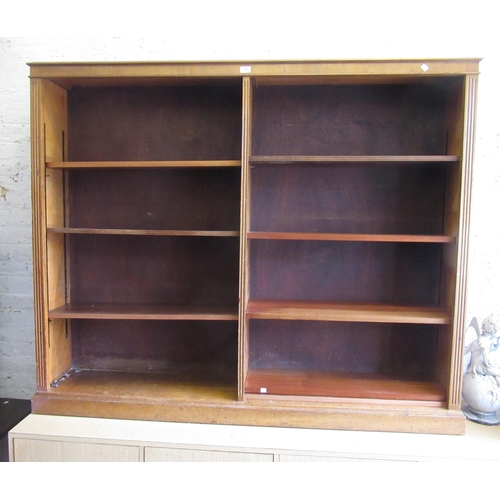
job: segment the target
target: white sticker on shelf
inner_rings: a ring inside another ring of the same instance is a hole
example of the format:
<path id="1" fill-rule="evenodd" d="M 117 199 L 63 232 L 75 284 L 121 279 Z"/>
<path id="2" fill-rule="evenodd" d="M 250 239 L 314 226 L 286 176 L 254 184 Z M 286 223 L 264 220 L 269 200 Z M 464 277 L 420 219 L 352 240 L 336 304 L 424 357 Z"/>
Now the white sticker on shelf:
<path id="1" fill-rule="evenodd" d="M 251 73 L 252 68 L 250 67 L 252 66 L 240 66 L 240 73 L 245 74 Z"/>
<path id="2" fill-rule="evenodd" d="M 427 64 L 423 63 L 421 66 L 421 69 L 425 72 L 427 72 L 429 70 L 429 66 Z"/>
<path id="3" fill-rule="evenodd" d="M 265 388 L 261 387 L 260 389 L 260 393 L 265 393 L 263 394 L 267 393 L 267 388 Z"/>

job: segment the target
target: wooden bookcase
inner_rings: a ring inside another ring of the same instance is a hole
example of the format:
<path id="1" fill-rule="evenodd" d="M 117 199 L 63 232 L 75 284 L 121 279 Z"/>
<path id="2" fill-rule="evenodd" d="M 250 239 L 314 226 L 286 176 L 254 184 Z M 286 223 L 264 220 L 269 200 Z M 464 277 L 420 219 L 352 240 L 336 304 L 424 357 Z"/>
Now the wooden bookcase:
<path id="1" fill-rule="evenodd" d="M 478 60 L 165 63 L 30 63 L 32 98 L 33 227 L 37 361 L 37 392 L 33 400 L 34 413 L 170 421 L 460 434 L 465 426 L 460 407 L 469 214 Z"/>

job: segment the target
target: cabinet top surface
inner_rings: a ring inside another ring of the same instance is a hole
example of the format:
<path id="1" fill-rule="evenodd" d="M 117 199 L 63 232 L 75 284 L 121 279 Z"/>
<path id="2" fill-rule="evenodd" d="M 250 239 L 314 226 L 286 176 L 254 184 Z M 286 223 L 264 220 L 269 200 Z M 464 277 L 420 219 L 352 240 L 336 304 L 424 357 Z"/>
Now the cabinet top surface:
<path id="1" fill-rule="evenodd" d="M 465 435 L 457 436 L 406 433 L 303 429 L 185 423 L 180 423 L 70 417 L 31 414 L 14 428 L 9 434 L 16 438 L 29 437 L 35 439 L 56 440 L 70 437 L 85 440 L 114 440 L 129 444 L 137 443 L 161 446 L 170 446 L 174 444 L 180 447 L 188 445 L 219 447 L 235 447 L 245 449 L 306 451 L 308 452 L 362 454 L 407 457 L 422 457 L 442 459 L 483 460 L 499 460 L 498 444 L 500 437 L 500 427 L 483 426 L 466 420 Z"/>
<path id="2" fill-rule="evenodd" d="M 30 63 L 30 78 L 45 78 L 63 86 L 70 87 L 76 85 L 108 83 L 110 79 L 119 82 L 148 83 L 148 79 L 161 83 L 161 78 L 222 78 L 247 76 L 254 77 L 298 77 L 381 76 L 428 76 L 478 74 L 480 58 L 463 59 L 359 60 L 348 60 L 272 61 L 189 61 L 185 62 L 175 61 L 164 62 L 156 61 L 88 62 L 70 62 L 50 63 L 36 62 Z"/>

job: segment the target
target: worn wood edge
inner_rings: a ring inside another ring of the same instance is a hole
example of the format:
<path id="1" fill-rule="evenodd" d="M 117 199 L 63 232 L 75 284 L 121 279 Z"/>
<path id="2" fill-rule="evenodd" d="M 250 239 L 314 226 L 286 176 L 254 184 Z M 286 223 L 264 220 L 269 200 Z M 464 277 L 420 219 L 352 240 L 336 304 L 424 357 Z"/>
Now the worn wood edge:
<path id="1" fill-rule="evenodd" d="M 247 306 L 246 317 L 250 319 L 266 319 L 334 321 L 397 323 L 424 324 L 450 324 L 450 312 L 440 308 L 378 304 L 346 303 L 315 301 L 277 300 L 250 300 Z"/>
<path id="2" fill-rule="evenodd" d="M 241 167 L 241 160 L 181 160 L 151 161 L 117 161 L 69 161 L 47 162 L 46 168 L 55 169 L 117 169 L 168 168 L 174 169 L 187 168 L 237 168 Z"/>
<path id="3" fill-rule="evenodd" d="M 341 403 L 370 405 L 374 405 L 374 398 L 350 397 L 346 397 L 298 396 L 276 395 L 252 393 L 246 393 L 245 400 L 249 402 L 258 401 L 270 401 L 274 402 L 287 401 L 299 401 L 302 403 L 320 403 L 337 404 Z M 429 401 L 409 399 L 384 399 L 376 398 L 376 404 L 380 406 L 399 406 L 407 408 L 408 406 L 423 407 L 446 408 L 446 403 L 439 401 Z"/>
<path id="4" fill-rule="evenodd" d="M 360 233 L 321 233 L 293 232 L 249 231 L 246 236 L 250 239 L 274 240 L 329 241 L 377 242 L 400 243 L 454 243 L 455 237 L 445 235 L 407 234 L 392 234 Z"/>
<path id="5" fill-rule="evenodd" d="M 114 235 L 161 236 L 189 236 L 212 237 L 239 237 L 239 231 L 200 230 L 173 230 L 151 229 L 138 229 L 86 228 L 52 227 L 47 227 L 47 233 L 62 234 L 81 234 L 104 235 Z"/>
<path id="6" fill-rule="evenodd" d="M 280 61 L 164 62 L 115 62 L 110 63 L 98 62 L 76 63 L 27 63 L 30 67 L 30 78 L 45 78 L 66 89 L 70 89 L 75 86 L 100 85 L 157 85 L 218 84 L 236 83 L 243 77 L 250 76 L 256 84 L 303 84 L 396 83 L 407 83 L 416 79 L 427 79 L 445 76 L 475 75 L 479 73 L 479 58 L 465 59 L 376 60 L 350 61 L 346 60 L 328 61 Z"/>
<path id="7" fill-rule="evenodd" d="M 348 163 L 373 164 L 378 166 L 381 162 L 399 166 L 413 166 L 417 163 L 439 163 L 437 164 L 458 162 L 461 157 L 454 155 L 384 155 L 362 156 L 358 155 L 346 156 L 315 156 L 270 155 L 250 156 L 250 163 L 256 166 L 263 165 L 261 166 L 304 164 L 337 164 Z"/>
<path id="8" fill-rule="evenodd" d="M 448 59 L 438 58 L 424 59 L 379 59 L 299 60 L 255 60 L 237 61 L 233 60 L 221 61 L 144 61 L 84 62 L 29 62 L 30 76 L 45 78 L 77 77 L 96 78 L 119 76 L 128 77 L 140 75 L 153 77 L 168 76 L 232 76 L 279 75 L 283 76 L 294 75 L 337 75 L 361 74 L 374 75 L 395 74 L 408 75 L 465 74 L 478 73 L 481 57 Z"/>
<path id="9" fill-rule="evenodd" d="M 68 304 L 49 310 L 49 319 L 61 318 L 66 319 L 110 319 L 135 320 L 139 319 L 146 320 L 201 320 L 230 321 L 238 320 L 238 315 L 235 307 L 186 306 L 170 305 L 112 304 L 96 304 Z"/>
<path id="10" fill-rule="evenodd" d="M 465 417 L 461 411 L 429 407 L 393 407 L 389 406 L 345 404 L 331 405 L 311 404 L 306 408 L 300 403 L 290 403 L 270 404 L 263 402 L 236 401 L 223 405 L 216 405 L 197 403 L 192 404 L 169 402 L 142 403 L 137 401 L 121 401 L 111 398 L 89 399 L 81 398 L 75 399 L 38 392 L 32 400 L 32 412 L 36 414 L 156 421 L 213 424 L 219 424 L 297 428 L 399 432 L 458 435 L 465 434 Z"/>

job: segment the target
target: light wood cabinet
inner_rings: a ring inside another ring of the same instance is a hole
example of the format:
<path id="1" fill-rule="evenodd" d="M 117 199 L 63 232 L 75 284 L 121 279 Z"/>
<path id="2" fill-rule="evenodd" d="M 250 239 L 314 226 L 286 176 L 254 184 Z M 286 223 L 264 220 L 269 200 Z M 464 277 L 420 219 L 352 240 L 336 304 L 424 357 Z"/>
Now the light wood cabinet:
<path id="1" fill-rule="evenodd" d="M 160 422 L 103 418 L 71 417 L 31 414 L 9 432 L 9 455 L 12 462 L 112 461 L 147 462 L 275 462 L 424 461 L 499 462 L 500 427 L 485 426 L 466 421 L 464 436 L 448 435 L 308 429 Z"/>
<path id="2" fill-rule="evenodd" d="M 133 63 L 31 64 L 35 291 L 38 389 L 33 402 L 34 413 L 210 423 L 462 434 L 465 422 L 460 410 L 469 213 L 478 60 L 435 60 L 431 61 L 364 61 L 224 63 Z"/>

